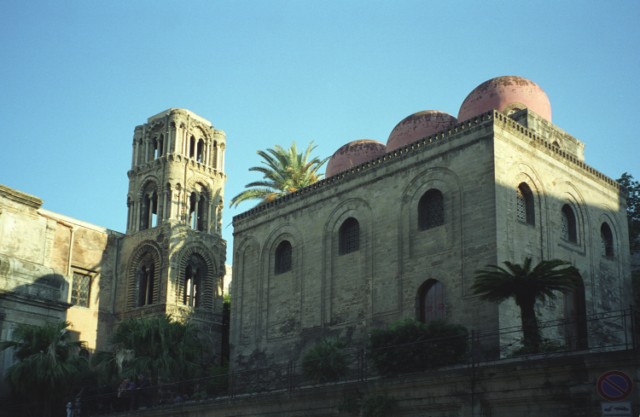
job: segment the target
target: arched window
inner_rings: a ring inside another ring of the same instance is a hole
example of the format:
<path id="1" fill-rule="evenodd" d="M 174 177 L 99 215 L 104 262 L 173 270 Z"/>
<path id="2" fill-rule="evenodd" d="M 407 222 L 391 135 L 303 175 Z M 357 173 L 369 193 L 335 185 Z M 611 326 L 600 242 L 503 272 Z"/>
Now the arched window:
<path id="1" fill-rule="evenodd" d="M 576 218 L 573 209 L 566 203 L 562 208 L 561 237 L 565 240 L 573 243 L 577 243 L 577 235 Z"/>
<path id="2" fill-rule="evenodd" d="M 531 190 L 527 184 L 523 182 L 518 187 L 516 191 L 517 206 L 516 211 L 518 221 L 524 223 L 531 225 L 535 225 L 535 216 L 533 198 L 533 194 Z"/>
<path id="3" fill-rule="evenodd" d="M 339 230 L 339 254 L 342 255 L 350 253 L 359 250 L 359 225 L 358 221 L 354 218 L 349 218 L 344 221 Z"/>
<path id="4" fill-rule="evenodd" d="M 614 257 L 614 252 L 613 235 L 611 229 L 607 223 L 602 223 L 600 231 L 601 236 L 602 252 L 603 257 Z"/>
<path id="5" fill-rule="evenodd" d="M 292 269 L 292 247 L 289 241 L 284 240 L 277 247 L 275 253 L 275 274 L 279 274 L 287 272 Z"/>
<path id="6" fill-rule="evenodd" d="M 195 307 L 199 307 L 202 305 L 202 301 L 204 290 L 204 282 L 208 272 L 206 264 L 202 257 L 196 254 L 191 254 L 184 271 L 184 276 L 182 296 L 182 301 L 184 305 Z"/>
<path id="7" fill-rule="evenodd" d="M 194 136 L 192 136 L 190 137 L 189 146 L 189 156 L 190 158 L 194 158 L 195 157 L 196 147 L 196 140 Z"/>
<path id="8" fill-rule="evenodd" d="M 200 163 L 204 163 L 205 147 L 205 143 L 203 139 L 199 139 L 197 143 L 196 156 L 196 161 Z"/>
<path id="9" fill-rule="evenodd" d="M 207 216 L 209 201 L 207 194 L 203 188 L 198 191 L 191 192 L 189 203 L 189 225 L 193 230 L 204 231 L 206 230 Z"/>
<path id="10" fill-rule="evenodd" d="M 444 206 L 443 195 L 438 189 L 430 189 L 420 199 L 418 206 L 418 222 L 419 230 L 425 230 L 439 226 L 444 225 Z"/>
<path id="11" fill-rule="evenodd" d="M 418 301 L 419 311 L 418 316 L 419 320 L 425 323 L 435 320 L 445 320 L 445 305 L 444 288 L 441 282 L 434 279 L 430 279 L 423 283 L 418 292 Z"/>
<path id="12" fill-rule="evenodd" d="M 159 159 L 161 146 L 159 141 L 157 138 L 153 138 L 151 142 L 152 160 L 154 160 Z"/>
<path id="13" fill-rule="evenodd" d="M 140 208 L 140 226 L 139 230 L 144 230 L 158 225 L 158 195 L 156 185 L 152 183 L 148 183 L 145 187 L 142 193 Z"/>
<path id="14" fill-rule="evenodd" d="M 155 269 L 156 267 L 150 254 L 147 254 L 142 258 L 137 267 L 135 272 L 137 300 L 136 305 L 139 307 L 152 304 L 154 303 Z"/>

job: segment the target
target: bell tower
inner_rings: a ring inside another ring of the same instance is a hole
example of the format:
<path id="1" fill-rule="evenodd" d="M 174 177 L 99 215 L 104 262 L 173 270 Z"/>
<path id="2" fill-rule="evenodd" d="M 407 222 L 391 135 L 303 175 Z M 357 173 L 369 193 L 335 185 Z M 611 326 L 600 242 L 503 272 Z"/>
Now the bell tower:
<path id="1" fill-rule="evenodd" d="M 221 236 L 223 197 L 225 176 L 224 169 L 225 133 L 214 128 L 210 122 L 188 110 L 172 108 L 151 117 L 134 131 L 132 164 L 129 173 L 127 233 L 122 242 L 117 294 L 114 302 L 119 318 L 169 314 L 177 318 L 188 318 L 214 330 L 221 324 L 222 304 L 222 283 L 225 272 L 226 243 Z"/>

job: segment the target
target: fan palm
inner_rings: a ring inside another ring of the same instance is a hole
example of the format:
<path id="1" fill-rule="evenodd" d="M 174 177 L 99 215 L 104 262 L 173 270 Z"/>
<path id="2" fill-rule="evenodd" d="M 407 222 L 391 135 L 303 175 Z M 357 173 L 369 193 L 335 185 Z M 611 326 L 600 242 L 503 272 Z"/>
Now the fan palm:
<path id="1" fill-rule="evenodd" d="M 88 368 L 87 361 L 78 354 L 83 346 L 83 342 L 71 340 L 71 335 L 67 329 L 69 322 L 50 323 L 40 326 L 21 324 L 13 331 L 13 340 L 2 342 L 0 348 L 5 349 L 13 348 L 17 362 L 9 368 L 6 376 L 7 380 L 15 393 L 25 398 L 30 399 L 31 405 L 41 408 L 39 413 L 44 416 L 50 416 L 55 403 L 70 394 L 75 384 Z"/>
<path id="2" fill-rule="evenodd" d="M 475 294 L 488 301 L 499 303 L 512 297 L 520 309 L 523 334 L 525 348 L 533 352 L 540 351 L 541 340 L 537 318 L 535 312 L 535 302 L 555 298 L 555 292 L 568 292 L 576 287 L 579 275 L 577 269 L 566 262 L 557 259 L 542 261 L 532 268 L 532 259 L 527 257 L 522 265 L 504 262 L 506 268 L 495 265 L 489 265 L 484 269 L 477 271 L 474 283 L 471 289 Z"/>
<path id="3" fill-rule="evenodd" d="M 142 374 L 148 375 L 153 383 L 157 383 L 160 379 L 168 381 L 178 381 L 194 377 L 200 369 L 200 360 L 205 349 L 197 334 L 197 330 L 194 325 L 187 323 L 180 323 L 167 316 L 138 319 L 129 319 L 122 322 L 115 331 L 112 340 L 114 347 L 114 353 L 113 358 L 122 376 L 133 378 Z"/>
<path id="4" fill-rule="evenodd" d="M 249 171 L 256 171 L 263 174 L 263 180 L 252 182 L 246 185 L 247 189 L 235 196 L 231 201 L 231 207 L 236 206 L 243 201 L 259 199 L 263 202 L 269 202 L 279 197 L 310 185 L 321 179 L 322 175 L 317 171 L 326 162 L 328 158 L 321 159 L 317 157 L 311 158 L 311 152 L 316 148 L 311 141 L 304 153 L 299 153 L 294 141 L 289 148 L 285 149 L 278 145 L 271 149 L 256 151 L 262 159 L 262 163 L 266 166 L 250 167 Z"/>

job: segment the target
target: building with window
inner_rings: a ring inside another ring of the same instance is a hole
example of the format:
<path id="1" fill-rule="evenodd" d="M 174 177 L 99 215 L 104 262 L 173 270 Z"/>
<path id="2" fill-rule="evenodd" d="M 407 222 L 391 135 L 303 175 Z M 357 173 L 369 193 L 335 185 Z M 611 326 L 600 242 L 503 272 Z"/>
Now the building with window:
<path id="1" fill-rule="evenodd" d="M 409 115 L 392 128 L 386 143 L 364 139 L 342 145 L 328 161 L 325 180 L 272 202 L 262 204 L 234 218 L 234 303 L 231 320 L 231 363 L 236 368 L 300 361 L 304 351 L 325 337 L 338 337 L 353 346 L 364 345 L 369 331 L 407 317 L 423 321 L 442 320 L 463 325 L 477 334 L 499 334 L 500 329 L 520 327 L 519 310 L 511 300 L 498 305 L 479 300 L 470 290 L 477 269 L 506 261 L 521 263 L 528 256 L 535 261 L 554 259 L 566 260 L 579 269 L 581 281 L 576 290 L 540 307 L 540 320 L 561 320 L 565 325 L 546 330 L 543 336 L 575 348 L 585 347 L 601 339 L 625 337 L 618 325 L 587 324 L 587 316 L 627 308 L 630 303 L 629 253 L 625 201 L 617 183 L 584 163 L 584 144 L 552 123 L 550 102 L 545 92 L 535 83 L 520 77 L 497 77 L 478 86 L 464 99 L 457 117 L 433 109 Z M 486 350 L 496 357 L 508 355 L 521 334 L 511 333 L 485 339 Z"/>
<path id="2" fill-rule="evenodd" d="M 44 210 L 40 199 L 0 185 L 0 340 L 9 340 L 15 327 L 22 323 L 39 325 L 46 321 L 67 320 L 78 340 L 84 340 L 89 351 L 109 349 L 109 337 L 115 325 L 125 318 L 170 314 L 173 318 L 189 319 L 201 326 L 203 337 L 208 337 L 214 355 L 221 355 L 222 338 L 223 282 L 226 272 L 226 244 L 221 235 L 221 222 L 225 176 L 224 169 L 225 133 L 212 127 L 210 122 L 187 110 L 169 109 L 150 118 L 134 131 L 132 166 L 129 172 L 127 233 L 117 232 Z M 0 352 L 0 377 L 13 360 L 11 352 Z"/>

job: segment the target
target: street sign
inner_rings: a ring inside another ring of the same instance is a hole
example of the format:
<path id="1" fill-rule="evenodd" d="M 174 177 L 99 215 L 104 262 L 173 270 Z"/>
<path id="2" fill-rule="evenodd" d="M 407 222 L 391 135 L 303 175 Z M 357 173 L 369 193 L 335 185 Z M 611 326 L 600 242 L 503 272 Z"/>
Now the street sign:
<path id="1" fill-rule="evenodd" d="M 603 373 L 599 378 L 597 382 L 597 393 L 603 398 L 609 401 L 619 401 L 623 400 L 629 396 L 633 389 L 633 383 L 630 377 L 625 372 L 614 370 Z"/>
<path id="2" fill-rule="evenodd" d="M 632 413 L 631 402 L 627 401 L 628 402 L 605 402 L 601 403 L 602 417 L 632 417 Z"/>

